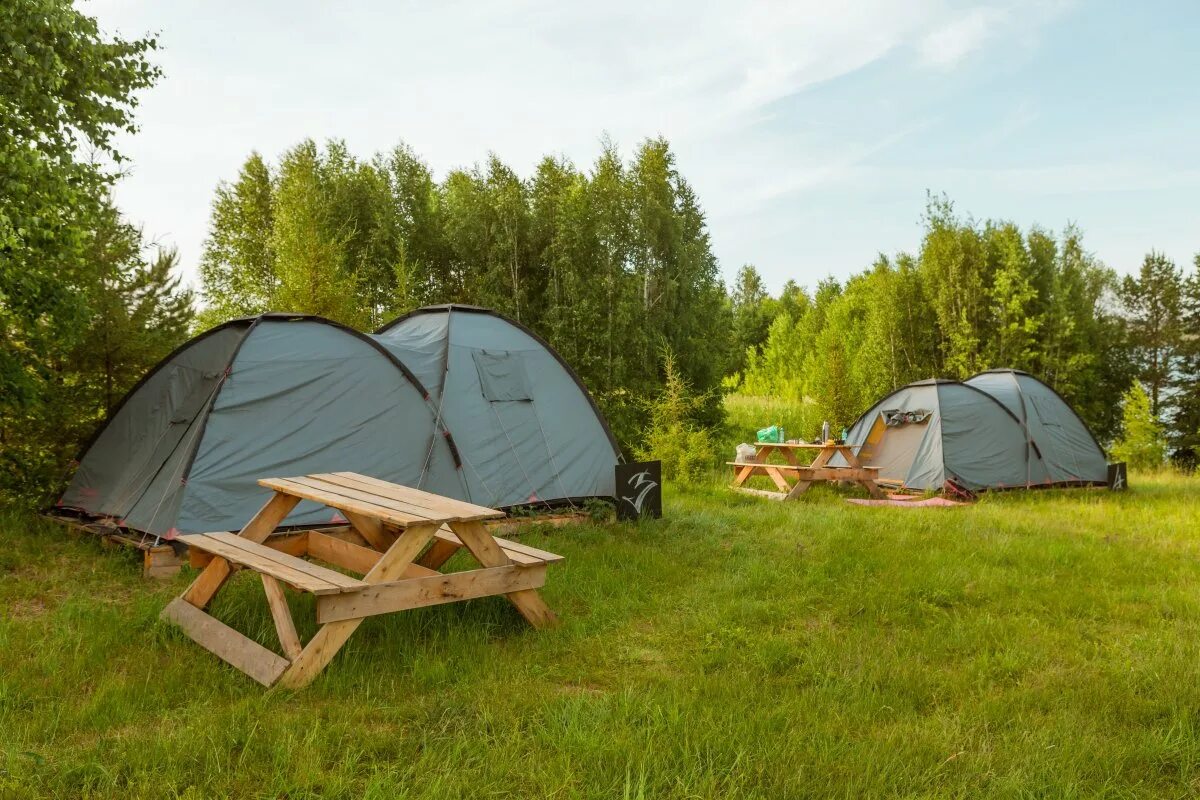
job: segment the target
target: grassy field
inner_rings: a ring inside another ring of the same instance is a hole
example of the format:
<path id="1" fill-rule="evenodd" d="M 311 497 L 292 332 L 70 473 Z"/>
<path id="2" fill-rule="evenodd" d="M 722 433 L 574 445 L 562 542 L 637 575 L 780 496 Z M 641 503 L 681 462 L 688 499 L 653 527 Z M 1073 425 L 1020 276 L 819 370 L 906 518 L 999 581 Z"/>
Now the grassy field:
<path id="1" fill-rule="evenodd" d="M 864 796 L 1128 797 L 1192 796 L 1200 790 L 1200 484 L 1196 479 L 1139 477 L 1125 496 L 1092 491 L 995 494 L 968 508 L 913 510 L 851 507 L 835 490 L 819 486 L 798 503 L 780 504 L 732 494 L 720 486 L 669 490 L 666 519 L 639 525 L 589 525 L 527 535 L 527 542 L 566 554 L 544 592 L 564 621 L 555 631 L 533 632 L 499 597 L 371 619 L 310 689 L 266 692 L 155 619 L 190 575 L 160 585 L 140 580 L 135 559 L 20 514 L 0 515 L 0 797 L 376 798 L 538 797 L 653 798 Z M 273 646 L 273 632 L 258 583 L 241 574 L 215 613 Z M 299 617 L 312 606 L 296 598 Z"/>

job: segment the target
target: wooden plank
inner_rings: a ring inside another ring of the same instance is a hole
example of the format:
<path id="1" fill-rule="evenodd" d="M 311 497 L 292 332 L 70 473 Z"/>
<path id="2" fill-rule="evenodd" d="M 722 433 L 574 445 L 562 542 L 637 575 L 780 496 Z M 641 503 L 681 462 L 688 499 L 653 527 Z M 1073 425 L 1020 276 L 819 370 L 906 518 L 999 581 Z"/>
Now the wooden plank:
<path id="1" fill-rule="evenodd" d="M 282 588 L 278 580 L 266 574 L 260 574 L 262 580 L 270 611 L 275 624 L 281 646 L 286 656 L 291 659 L 298 657 L 302 649 L 300 641 Z"/>
<path id="2" fill-rule="evenodd" d="M 242 529 L 239 533 L 241 537 L 256 543 L 262 543 L 278 526 L 295 507 L 299 502 L 299 498 L 293 496 L 276 493 Z"/>
<path id="3" fill-rule="evenodd" d="M 322 623 L 352 619 L 518 591 L 535 589 L 544 585 L 546 569 L 545 564 L 529 567 L 512 566 L 487 568 L 463 572 L 402 580 L 368 587 L 353 593 L 321 598 L 317 606 L 317 622 Z"/>
<path id="4" fill-rule="evenodd" d="M 265 558 L 278 565 L 324 581 L 338 587 L 348 589 L 359 588 L 361 582 L 357 579 L 288 554 L 265 546 L 247 542 L 242 538 L 229 533 L 217 532 L 208 535 L 210 543 L 215 540 L 238 549 L 246 553 Z"/>
<path id="5" fill-rule="evenodd" d="M 765 467 L 796 475 L 804 480 L 813 481 L 836 481 L 840 480 L 857 481 L 873 479 L 877 475 L 879 467 L 844 467 L 776 465 L 772 464 Z M 736 466 L 745 466 L 745 464 L 739 464 Z"/>
<path id="6" fill-rule="evenodd" d="M 178 574 L 185 560 L 178 555 L 171 546 L 144 547 L 143 554 L 143 569 L 142 574 L 144 578 L 162 579 L 170 578 Z"/>
<path id="7" fill-rule="evenodd" d="M 289 665 L 287 660 L 250 639 L 182 599 L 177 597 L 162 611 L 161 618 L 177 625 L 195 642 L 268 688 L 282 675 Z"/>
<path id="8" fill-rule="evenodd" d="M 441 512 L 449 512 L 457 520 L 467 521 L 479 519 L 493 519 L 505 517 L 504 512 L 488 507 L 483 506 L 368 476 L 349 472 L 324 473 L 316 477 L 328 480 L 336 478 L 351 481 L 358 485 L 367 487 L 381 496 L 413 504 Z"/>
<path id="9" fill-rule="evenodd" d="M 379 553 L 386 551 L 395 538 L 385 531 L 383 524 L 380 520 L 370 516 L 359 514 L 343 508 L 342 512 L 350 522 L 353 528 Z"/>
<path id="10" fill-rule="evenodd" d="M 489 531 L 477 522 L 459 522 L 452 525 L 451 532 L 476 559 L 481 565 L 487 567 L 502 566 L 509 565 L 512 561 Z"/>
<path id="11" fill-rule="evenodd" d="M 320 492 L 327 492 L 331 497 L 342 498 L 364 503 L 430 521 L 443 521 L 449 517 L 442 511 L 381 496 L 373 490 L 341 485 L 316 476 L 301 476 L 287 479 L 292 482 Z M 336 503 L 329 503 L 335 507 L 341 507 Z M 344 483 L 351 482 L 339 478 Z"/>
<path id="12" fill-rule="evenodd" d="M 266 539 L 299 502 L 299 498 L 277 493 L 271 497 L 242 530 L 241 535 L 250 541 L 260 543 Z M 230 564 L 221 557 L 212 560 L 185 592 L 182 596 L 187 602 L 199 608 L 205 608 L 215 594 L 228 578 L 232 571 Z"/>
<path id="13" fill-rule="evenodd" d="M 301 590 L 317 594 L 335 593 L 342 590 L 359 588 L 360 582 L 352 578 L 261 545 L 249 542 L 235 535 L 223 532 L 203 534 L 193 534 L 180 537 L 191 547 L 211 552 L 227 561 L 273 576 Z"/>
<path id="14" fill-rule="evenodd" d="M 299 498 L 309 499 L 343 511 L 347 510 L 383 520 L 402 526 L 428 521 L 429 517 L 423 514 L 416 514 L 400 511 L 390 506 L 349 496 L 347 493 L 354 490 L 345 489 L 335 492 L 325 488 L 315 488 L 300 482 L 296 479 L 273 478 L 260 480 L 260 484 Z"/>
<path id="15" fill-rule="evenodd" d="M 361 623 L 363 619 L 348 619 L 326 624 L 321 627 L 280 679 L 280 683 L 289 688 L 301 688 L 312 681 L 336 654 Z M 433 536 L 437 529 L 436 523 L 410 525 L 363 579 L 363 583 L 372 584 L 385 583 L 398 579 Z"/>
<path id="16" fill-rule="evenodd" d="M 343 540 L 314 531 L 309 536 L 309 555 L 340 567 L 365 575 L 381 557 L 381 553 L 367 547 L 363 547 Z"/>
<path id="17" fill-rule="evenodd" d="M 735 491 L 745 494 L 764 498 L 772 500 L 781 501 L 787 499 L 787 494 L 781 492 L 764 490 L 746 487 L 733 487 Z"/>
<path id="18" fill-rule="evenodd" d="M 476 508 L 482 508 L 489 516 L 495 514 L 493 510 L 461 503 L 456 500 L 409 487 L 368 478 L 354 473 L 324 473 L 306 476 L 330 485 L 362 491 L 379 498 L 379 503 L 394 504 L 398 507 L 427 515 L 430 519 L 448 519 L 456 516 L 460 513 L 476 513 Z"/>
<path id="19" fill-rule="evenodd" d="M 271 536 L 262 542 L 263 545 L 295 557 L 302 557 L 307 554 L 307 538 L 309 531 L 303 531 L 297 533 Z"/>
<path id="20" fill-rule="evenodd" d="M 462 547 L 461 542 L 450 533 L 451 540 L 447 538 L 445 532 L 439 531 L 432 545 L 421 556 L 416 563 L 428 568 L 437 570 Z"/>
<path id="21" fill-rule="evenodd" d="M 495 540 L 480 521 L 463 521 L 451 523 L 452 530 L 484 567 L 504 566 L 510 559 L 499 547 Z M 541 597 L 536 589 L 525 589 L 507 593 L 506 595 L 528 622 L 536 628 L 541 628 L 553 625 L 557 622 L 557 617 Z"/>
<path id="22" fill-rule="evenodd" d="M 310 556 L 352 571 L 364 574 L 370 571 L 380 558 L 382 554 L 368 547 L 361 546 L 334 536 L 329 536 L 313 531 L 310 544 L 312 548 Z M 421 577 L 437 574 L 436 570 L 420 566 L 414 563 L 406 567 L 403 577 Z"/>
<path id="23" fill-rule="evenodd" d="M 763 469 L 780 491 L 786 492 L 790 490 L 791 486 L 783 476 L 781 472 L 776 465 L 765 465 Z"/>
<path id="24" fill-rule="evenodd" d="M 307 540 L 308 530 L 296 533 L 280 534 L 272 535 L 261 544 L 265 546 L 294 556 L 301 557 L 307 553 Z M 194 567 L 204 567 L 215 558 L 212 554 L 199 549 L 188 547 L 189 564 Z"/>
<path id="25" fill-rule="evenodd" d="M 499 546 L 515 563 L 526 564 L 531 564 L 536 562 L 555 563 L 563 561 L 565 557 L 518 542 L 497 537 L 493 537 Z M 461 547 L 463 542 L 445 525 L 436 536 L 438 540 Z M 522 557 L 529 560 L 518 559 L 517 555 Z"/>

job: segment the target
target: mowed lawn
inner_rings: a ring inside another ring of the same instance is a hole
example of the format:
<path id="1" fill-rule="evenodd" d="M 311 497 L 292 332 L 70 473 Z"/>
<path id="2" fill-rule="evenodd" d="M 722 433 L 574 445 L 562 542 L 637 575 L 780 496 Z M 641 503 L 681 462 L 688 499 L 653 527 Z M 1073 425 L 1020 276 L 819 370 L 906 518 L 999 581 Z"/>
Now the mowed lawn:
<path id="1" fill-rule="evenodd" d="M 914 510 L 851 507 L 837 491 L 820 486 L 799 503 L 781 504 L 733 494 L 722 487 L 668 488 L 665 520 L 638 525 L 604 524 L 528 533 L 523 540 L 568 556 L 551 573 L 545 595 L 563 619 L 559 629 L 533 632 L 501 597 L 370 619 L 311 688 L 268 692 L 157 620 L 158 611 L 189 581 L 143 582 L 134 557 L 22 515 L 0 515 L 0 796 L 309 798 L 612 797 L 677 798 L 833 796 L 1178 797 L 1200 794 L 1200 479 L 1134 476 L 1134 491 L 1118 496 L 1100 490 L 995 494 L 967 508 Z M 274 636 L 259 583 L 243 573 L 214 612 L 272 647 Z M 311 603 L 294 597 L 297 618 L 310 620 Z"/>

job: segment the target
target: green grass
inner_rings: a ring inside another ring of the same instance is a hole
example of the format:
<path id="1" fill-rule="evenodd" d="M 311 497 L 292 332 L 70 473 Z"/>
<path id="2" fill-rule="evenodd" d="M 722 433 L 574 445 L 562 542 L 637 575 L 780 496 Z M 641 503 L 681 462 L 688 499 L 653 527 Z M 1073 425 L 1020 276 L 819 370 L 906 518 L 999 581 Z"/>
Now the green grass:
<path id="1" fill-rule="evenodd" d="M 1136 477 L 1133 491 L 1018 492 L 992 495 L 965 509 L 852 508 L 832 489 L 818 486 L 799 503 L 782 504 L 735 495 L 718 486 L 669 490 L 665 520 L 637 525 L 590 525 L 528 535 L 525 541 L 565 554 L 544 592 L 564 622 L 554 631 L 532 632 L 503 599 L 494 598 L 370 619 L 312 687 L 297 693 L 264 690 L 155 618 L 191 575 L 163 584 L 141 581 L 135 558 L 20 514 L 0 515 L 0 797 L 375 798 L 544 797 L 566 798 L 869 797 L 1185 797 L 1200 791 L 1200 480 Z M 274 637 L 259 584 L 241 574 L 221 597 L 215 613 L 270 645 Z M 294 610 L 305 620 L 312 604 L 297 598 Z"/>

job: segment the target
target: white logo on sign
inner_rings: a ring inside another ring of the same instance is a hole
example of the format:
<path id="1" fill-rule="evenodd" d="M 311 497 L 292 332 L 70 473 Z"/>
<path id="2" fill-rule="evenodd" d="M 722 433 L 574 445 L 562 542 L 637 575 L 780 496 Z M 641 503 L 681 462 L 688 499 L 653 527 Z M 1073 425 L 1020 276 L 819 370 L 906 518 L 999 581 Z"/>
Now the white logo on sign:
<path id="1" fill-rule="evenodd" d="M 644 471 L 632 475 L 627 482 L 628 487 L 636 491 L 640 489 L 635 496 L 629 497 L 623 496 L 621 499 L 631 504 L 639 516 L 641 513 L 642 505 L 648 493 L 658 486 L 657 482 L 650 480 L 650 471 Z"/>
<path id="2" fill-rule="evenodd" d="M 1117 468 L 1115 471 L 1113 483 L 1111 489 L 1115 491 L 1124 489 L 1125 484 L 1125 478 L 1123 470 Z"/>

